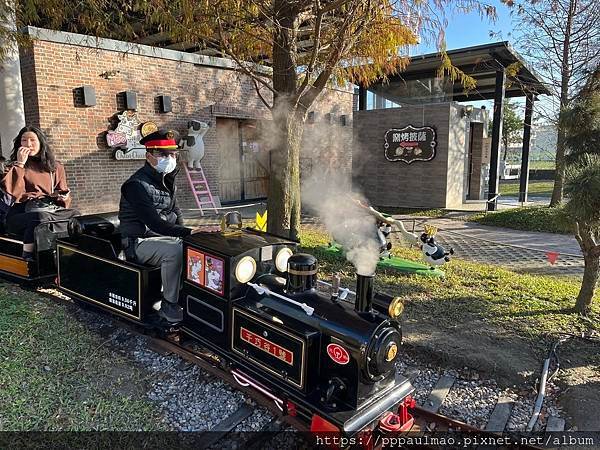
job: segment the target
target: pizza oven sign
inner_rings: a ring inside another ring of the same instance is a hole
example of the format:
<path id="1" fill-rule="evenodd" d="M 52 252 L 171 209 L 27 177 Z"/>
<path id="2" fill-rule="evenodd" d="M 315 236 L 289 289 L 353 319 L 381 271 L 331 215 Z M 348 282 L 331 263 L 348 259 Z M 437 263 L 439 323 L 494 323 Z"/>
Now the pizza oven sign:
<path id="1" fill-rule="evenodd" d="M 430 161 L 436 156 L 436 134 L 434 128 L 428 126 L 420 127 L 408 126 L 401 128 L 395 128 L 387 130 L 384 137 L 385 141 L 384 147 L 385 151 L 385 156 L 388 161 L 401 161 L 405 163 L 410 164 L 416 161 Z"/>

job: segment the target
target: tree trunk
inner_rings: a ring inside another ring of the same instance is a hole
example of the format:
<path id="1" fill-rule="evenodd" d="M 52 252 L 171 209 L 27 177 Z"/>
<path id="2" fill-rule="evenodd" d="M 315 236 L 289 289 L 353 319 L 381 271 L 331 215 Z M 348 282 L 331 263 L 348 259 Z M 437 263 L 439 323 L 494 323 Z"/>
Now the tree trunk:
<path id="1" fill-rule="evenodd" d="M 304 120 L 303 115 L 289 109 L 286 114 L 280 111 L 274 117 L 274 121 L 278 135 L 279 145 L 271 152 L 271 168 L 268 199 L 268 221 L 267 226 L 268 232 L 293 239 L 298 239 L 300 228 L 300 211 L 301 207 L 300 194 L 299 159 L 301 142 L 304 126 Z"/>
<path id="2" fill-rule="evenodd" d="M 565 131 L 560 123 L 560 116 L 562 116 L 562 111 L 559 115 L 558 135 L 555 168 L 554 184 L 553 191 L 549 207 L 553 207 L 558 205 L 562 202 L 563 198 L 564 182 L 566 165 L 565 162 Z"/>
<path id="3" fill-rule="evenodd" d="M 596 285 L 599 277 L 600 259 L 600 253 L 595 236 L 594 229 L 585 223 L 576 223 L 577 232 L 575 236 L 578 242 L 584 256 L 584 274 L 580 291 L 576 300 L 575 310 L 585 316 L 590 311 Z"/>
<path id="4" fill-rule="evenodd" d="M 564 37 L 561 66 L 561 76 L 560 107 L 558 121 L 558 130 L 556 160 L 556 166 L 553 191 L 550 203 L 550 207 L 556 206 L 562 202 L 563 198 L 563 190 L 565 174 L 565 132 L 562 119 L 565 111 L 569 103 L 569 85 L 571 77 L 569 62 L 571 57 L 571 33 L 573 21 L 577 6 L 577 0 L 570 0 Z"/>
<path id="5" fill-rule="evenodd" d="M 274 21 L 278 26 L 274 27 L 273 46 L 273 88 L 275 92 L 272 112 L 276 144 L 271 150 L 271 165 L 268 200 L 268 217 L 267 228 L 269 232 L 294 239 L 298 237 L 300 222 L 299 154 L 305 114 L 301 114 L 293 99 L 295 99 L 298 82 L 296 66 L 297 46 L 298 11 L 294 10 L 294 4 L 285 0 L 273 0 L 273 8 L 275 12 Z"/>
<path id="6" fill-rule="evenodd" d="M 576 301 L 575 310 L 583 315 L 587 315 L 590 311 L 596 285 L 599 277 L 600 267 L 600 258 L 596 256 L 588 255 L 584 256 L 585 265 L 583 278 L 581 288 Z"/>

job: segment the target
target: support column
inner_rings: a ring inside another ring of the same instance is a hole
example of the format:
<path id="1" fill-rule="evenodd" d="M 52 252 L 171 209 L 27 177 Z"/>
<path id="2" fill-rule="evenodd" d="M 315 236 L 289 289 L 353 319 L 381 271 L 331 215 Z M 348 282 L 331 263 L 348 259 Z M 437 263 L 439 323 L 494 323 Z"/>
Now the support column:
<path id="1" fill-rule="evenodd" d="M 359 88 L 358 109 L 359 111 L 363 111 L 367 109 L 367 90 L 364 86 L 360 85 Z"/>
<path id="2" fill-rule="evenodd" d="M 498 184 L 499 154 L 502 131 L 503 108 L 505 93 L 505 74 L 504 67 L 496 72 L 493 120 L 491 143 L 490 168 L 489 173 L 488 198 L 487 211 L 495 211 L 497 207 Z"/>
<path id="3" fill-rule="evenodd" d="M 19 51 L 17 45 L 11 42 L 0 42 L 0 44 L 7 49 L 6 57 L 0 65 L 0 143 L 2 147 L 2 155 L 7 158 L 11 155 L 13 140 L 17 135 L 21 128 L 25 126 L 25 120 L 20 65 Z M 9 13 L 7 22 L 3 25 L 12 30 L 16 30 L 14 16 Z"/>
<path id="4" fill-rule="evenodd" d="M 532 93 L 527 93 L 526 98 L 524 124 L 521 167 L 520 176 L 519 202 L 523 203 L 527 202 L 527 195 L 529 175 L 529 162 L 530 144 L 531 132 L 532 116 L 534 101 L 534 97 Z"/>
<path id="5" fill-rule="evenodd" d="M 385 99 L 379 94 L 375 94 L 375 102 L 374 109 L 384 109 L 385 103 Z"/>

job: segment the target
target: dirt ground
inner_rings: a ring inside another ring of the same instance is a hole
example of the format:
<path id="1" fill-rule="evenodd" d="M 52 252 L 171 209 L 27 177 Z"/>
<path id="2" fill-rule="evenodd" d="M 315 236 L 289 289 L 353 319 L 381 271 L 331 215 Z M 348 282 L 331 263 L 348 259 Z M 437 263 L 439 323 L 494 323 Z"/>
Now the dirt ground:
<path id="1" fill-rule="evenodd" d="M 413 321 L 404 324 L 404 343 L 409 349 L 442 365 L 461 369 L 467 367 L 495 379 L 504 387 L 515 386 L 532 388 L 540 375 L 543 361 L 547 356 L 550 347 L 545 343 L 533 346 L 528 342 L 489 327 L 478 327 L 476 323 L 467 328 L 441 328 L 436 324 Z M 561 390 L 559 402 L 567 416 L 566 429 L 585 431 L 600 431 L 600 339 L 593 342 L 580 339 L 571 339 L 559 345 L 558 352 L 561 368 L 557 380 Z"/>

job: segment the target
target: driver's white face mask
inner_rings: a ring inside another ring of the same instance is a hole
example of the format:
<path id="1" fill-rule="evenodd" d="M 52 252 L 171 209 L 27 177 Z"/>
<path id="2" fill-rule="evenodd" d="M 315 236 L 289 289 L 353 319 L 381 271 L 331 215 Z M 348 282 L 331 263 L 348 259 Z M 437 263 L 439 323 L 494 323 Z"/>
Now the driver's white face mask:
<path id="1" fill-rule="evenodd" d="M 176 159 L 172 157 L 168 156 L 166 157 L 157 157 L 157 163 L 155 167 L 158 173 L 163 173 L 167 174 L 176 169 L 177 163 Z"/>

